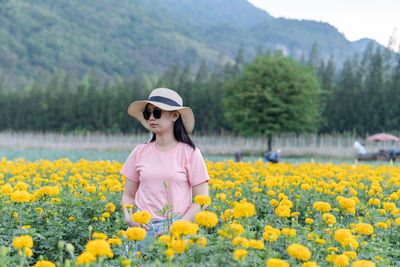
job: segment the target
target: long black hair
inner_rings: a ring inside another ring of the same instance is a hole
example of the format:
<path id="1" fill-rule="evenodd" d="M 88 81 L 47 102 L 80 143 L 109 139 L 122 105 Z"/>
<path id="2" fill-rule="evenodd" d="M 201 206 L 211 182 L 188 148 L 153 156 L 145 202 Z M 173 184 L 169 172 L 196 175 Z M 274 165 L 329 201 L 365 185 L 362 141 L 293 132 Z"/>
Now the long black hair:
<path id="1" fill-rule="evenodd" d="M 174 128 L 173 130 L 175 139 L 179 142 L 182 142 L 187 144 L 194 149 L 195 149 L 195 146 L 189 135 L 187 133 L 184 126 L 184 125 L 180 115 L 177 120 L 174 123 Z M 154 133 L 152 133 L 152 137 L 150 141 L 151 142 L 155 141 L 156 139 L 156 134 Z"/>

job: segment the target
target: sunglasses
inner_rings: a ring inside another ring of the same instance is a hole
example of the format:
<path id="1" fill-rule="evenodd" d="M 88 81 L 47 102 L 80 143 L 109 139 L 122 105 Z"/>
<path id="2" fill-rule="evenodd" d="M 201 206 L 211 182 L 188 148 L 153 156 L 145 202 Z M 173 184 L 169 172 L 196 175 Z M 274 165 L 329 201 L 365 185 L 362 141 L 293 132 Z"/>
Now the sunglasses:
<path id="1" fill-rule="evenodd" d="M 149 120 L 149 119 L 152 113 L 155 119 L 159 119 L 161 118 L 162 110 L 154 108 L 152 112 L 150 111 L 146 108 L 143 112 L 143 116 L 145 120 Z"/>

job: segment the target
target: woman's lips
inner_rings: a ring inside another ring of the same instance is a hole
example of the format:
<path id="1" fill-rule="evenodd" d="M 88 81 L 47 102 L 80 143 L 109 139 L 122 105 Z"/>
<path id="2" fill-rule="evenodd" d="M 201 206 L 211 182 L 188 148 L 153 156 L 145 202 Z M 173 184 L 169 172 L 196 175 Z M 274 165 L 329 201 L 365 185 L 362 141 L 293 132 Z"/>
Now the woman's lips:
<path id="1" fill-rule="evenodd" d="M 150 127 L 153 127 L 157 125 L 158 124 L 150 123 Z"/>

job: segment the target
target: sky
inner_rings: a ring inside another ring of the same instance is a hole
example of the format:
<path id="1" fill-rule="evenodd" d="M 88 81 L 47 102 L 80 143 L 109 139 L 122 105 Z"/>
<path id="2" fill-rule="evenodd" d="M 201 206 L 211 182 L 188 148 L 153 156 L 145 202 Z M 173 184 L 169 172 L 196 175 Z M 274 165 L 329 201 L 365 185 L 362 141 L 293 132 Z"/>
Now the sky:
<path id="1" fill-rule="evenodd" d="M 395 36 L 395 41 L 391 47 L 394 50 L 399 51 L 400 39 L 400 0 L 301 0 L 247 0 L 257 7 L 265 10 L 272 16 L 276 18 L 281 17 L 295 19 L 305 19 L 326 22 L 337 28 L 339 32 L 343 33 L 348 40 L 355 41 L 364 38 L 368 38 L 373 39 L 386 47 L 389 43 L 390 36 Z"/>

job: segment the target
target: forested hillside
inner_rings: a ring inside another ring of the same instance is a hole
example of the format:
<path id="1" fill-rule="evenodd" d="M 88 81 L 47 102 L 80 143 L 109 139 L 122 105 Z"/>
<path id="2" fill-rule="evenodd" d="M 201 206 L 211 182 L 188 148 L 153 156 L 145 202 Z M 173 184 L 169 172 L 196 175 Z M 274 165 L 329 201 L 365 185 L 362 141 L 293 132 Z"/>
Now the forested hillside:
<path id="1" fill-rule="evenodd" d="M 80 78 L 95 68 L 103 77 L 116 75 L 127 77 L 143 72 L 147 74 L 160 73 L 173 63 L 199 65 L 203 59 L 211 66 L 217 63 L 232 62 L 239 48 L 243 46 L 246 60 L 251 60 L 260 49 L 279 49 L 299 59 L 308 53 L 313 43 L 318 43 L 320 55 L 326 60 L 332 53 L 339 65 L 358 49 L 331 25 L 313 21 L 303 21 L 273 18 L 268 13 L 253 6 L 245 0 L 187 0 L 183 1 L 173 0 L 89 0 L 85 1 L 71 0 L 67 1 L 53 0 L 1 0 L 0 5 L 0 75 L 3 87 L 20 87 L 44 74 L 65 71 Z"/>

